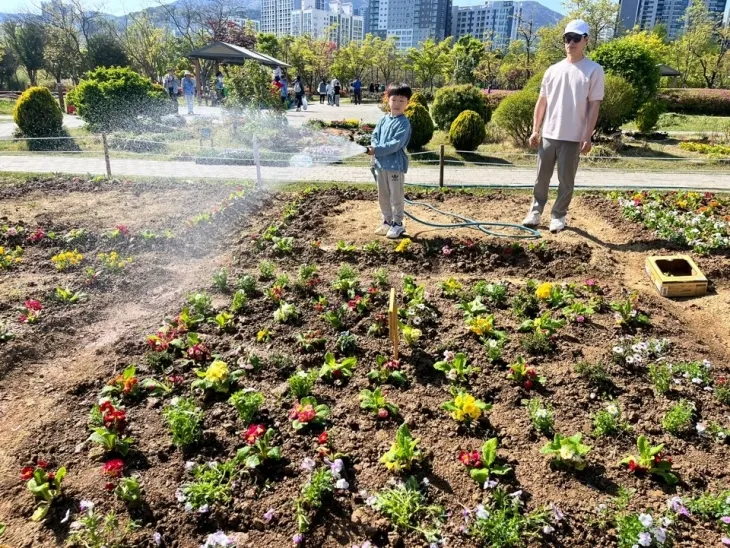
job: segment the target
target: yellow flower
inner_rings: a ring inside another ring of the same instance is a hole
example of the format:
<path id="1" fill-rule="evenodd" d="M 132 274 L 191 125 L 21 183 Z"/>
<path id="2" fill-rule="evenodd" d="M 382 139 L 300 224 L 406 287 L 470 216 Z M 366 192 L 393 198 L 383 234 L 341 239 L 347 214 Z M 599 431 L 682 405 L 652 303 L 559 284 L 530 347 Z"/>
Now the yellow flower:
<path id="1" fill-rule="evenodd" d="M 5 253 L 4 247 L 0 246 L 0 255 L 4 255 Z"/>
<path id="2" fill-rule="evenodd" d="M 405 252 L 411 244 L 412 243 L 411 239 L 407 238 L 403 238 L 395 248 L 395 252 L 400 253 Z"/>
<path id="3" fill-rule="evenodd" d="M 549 299 L 552 291 L 552 284 L 548 282 L 540 284 L 536 290 L 535 294 L 537 298 L 541 300 L 545 300 Z"/>
<path id="4" fill-rule="evenodd" d="M 476 420 L 480 418 L 481 414 L 481 409 L 476 404 L 476 399 L 472 395 L 465 393 L 460 393 L 455 397 L 454 404 L 456 408 L 451 417 L 460 422 L 465 420 L 468 418 L 472 420 Z"/>
<path id="5" fill-rule="evenodd" d="M 489 317 L 481 317 L 475 318 L 469 323 L 470 330 L 479 336 L 484 336 L 489 334 L 493 329 L 493 319 L 490 315 Z"/>
<path id="6" fill-rule="evenodd" d="M 214 382 L 221 383 L 226 381 L 230 372 L 226 363 L 220 360 L 215 360 L 208 368 L 205 375 L 205 379 L 209 381 Z"/>

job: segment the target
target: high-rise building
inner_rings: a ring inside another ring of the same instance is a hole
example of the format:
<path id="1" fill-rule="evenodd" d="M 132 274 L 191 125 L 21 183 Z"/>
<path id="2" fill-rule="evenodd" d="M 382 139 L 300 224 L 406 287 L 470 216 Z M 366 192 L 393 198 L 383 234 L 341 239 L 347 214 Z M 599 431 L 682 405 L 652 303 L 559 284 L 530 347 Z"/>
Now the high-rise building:
<path id="1" fill-rule="evenodd" d="M 451 23 L 451 0 L 368 0 L 368 33 L 384 38 L 396 37 L 399 49 L 403 50 L 412 47 L 416 47 L 422 42 L 430 38 L 439 42 L 450 35 Z"/>
<path id="2" fill-rule="evenodd" d="M 619 12 L 617 25 L 619 32 L 630 30 L 637 26 L 643 30 L 651 30 L 657 25 L 662 24 L 666 27 L 668 39 L 674 40 L 683 34 L 686 27 L 685 12 L 689 4 L 689 0 L 619 0 Z M 705 0 L 708 10 L 718 21 L 722 21 L 727 4 L 727 0 Z"/>
<path id="3" fill-rule="evenodd" d="M 286 36 L 290 34 L 292 25 L 291 16 L 294 6 L 293 0 L 261 0 L 261 19 L 260 24 L 261 32 L 274 34 L 278 37 Z"/>
<path id="4" fill-rule="evenodd" d="M 451 22 L 451 34 L 457 41 L 461 36 L 469 35 L 486 42 L 491 42 L 492 48 L 506 50 L 510 42 L 516 38 L 523 7 L 521 2 L 514 2 L 510 0 L 491 0 L 480 6 L 453 7 Z"/>
<path id="5" fill-rule="evenodd" d="M 338 46 L 344 46 L 353 41 L 361 41 L 364 37 L 364 22 L 363 17 L 355 15 L 352 4 L 347 3 L 343 4 L 338 1 L 332 1 L 325 4 L 323 0 L 302 0 L 300 8 L 292 10 L 290 18 L 291 22 L 290 34 L 294 36 L 307 35 L 317 38 L 327 38 Z"/>

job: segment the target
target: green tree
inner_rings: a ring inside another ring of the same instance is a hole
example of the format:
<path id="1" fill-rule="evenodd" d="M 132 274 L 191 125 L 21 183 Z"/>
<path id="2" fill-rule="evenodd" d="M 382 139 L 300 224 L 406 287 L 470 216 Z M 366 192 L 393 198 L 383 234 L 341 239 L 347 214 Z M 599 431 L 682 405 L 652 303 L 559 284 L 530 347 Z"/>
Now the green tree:
<path id="1" fill-rule="evenodd" d="M 448 38 L 436 44 L 431 38 L 422 43 L 420 48 L 410 48 L 407 55 L 411 64 L 411 68 L 418 77 L 423 86 L 428 85 L 433 92 L 434 80 L 438 75 L 443 75 L 450 62 L 451 50 L 451 39 Z"/>
<path id="2" fill-rule="evenodd" d="M 19 66 L 17 57 L 12 48 L 3 43 L 0 47 L 0 89 L 15 90 L 21 88 L 17 78 L 17 70 Z"/>
<path id="3" fill-rule="evenodd" d="M 45 68 L 54 78 L 57 83 L 60 83 L 63 78 L 74 76 L 80 72 L 81 58 L 74 42 L 65 31 L 56 27 L 51 26 L 46 29 L 46 39 L 44 47 L 44 56 Z"/>
<path id="4" fill-rule="evenodd" d="M 452 59 L 454 64 L 453 75 L 453 82 L 457 84 L 476 84 L 478 80 L 478 76 L 476 70 L 485 55 L 485 44 L 481 41 L 469 35 L 461 37 L 454 46 Z"/>
<path id="5" fill-rule="evenodd" d="M 358 43 L 354 41 L 350 42 L 344 47 L 337 49 L 334 53 L 334 61 L 332 65 L 332 71 L 340 78 L 346 80 L 351 80 L 357 78 L 363 78 L 364 72 L 373 66 L 375 54 L 375 38 L 369 33 L 362 42 Z"/>
<path id="6" fill-rule="evenodd" d="M 485 51 L 478 65 L 474 71 L 477 81 L 483 82 L 486 85 L 490 85 L 495 86 L 497 82 L 502 61 L 502 55 L 501 51 L 491 49 L 491 43 L 487 42 L 485 45 Z"/>
<path id="7" fill-rule="evenodd" d="M 253 108 L 256 112 L 263 107 L 275 110 L 281 109 L 281 103 L 278 96 L 272 89 L 270 71 L 265 67 L 253 61 L 246 61 L 242 66 L 232 67 L 229 72 L 228 85 L 230 93 L 226 104 L 227 108 L 240 109 Z"/>
<path id="8" fill-rule="evenodd" d="M 264 54 L 269 55 L 278 59 L 282 57 L 282 53 L 280 44 L 275 34 L 267 33 L 259 33 L 257 37 L 257 50 Z"/>
<path id="9" fill-rule="evenodd" d="M 398 49 L 396 39 L 393 37 L 383 40 L 378 37 L 374 39 L 373 46 L 375 51 L 374 60 L 374 66 L 377 70 L 378 75 L 382 75 L 386 85 L 392 82 L 395 76 L 403 66 L 404 60 L 403 56 Z"/>
<path id="10" fill-rule="evenodd" d="M 113 35 L 105 33 L 100 33 L 91 36 L 87 44 L 87 63 L 90 69 L 93 69 L 100 66 L 106 67 L 119 66 L 121 67 L 129 65 L 129 61 L 122 45 Z"/>
<path id="11" fill-rule="evenodd" d="M 606 73 L 621 76 L 627 80 L 633 87 L 636 93 L 636 98 L 634 106 L 634 112 L 645 102 L 655 96 L 658 89 L 660 77 L 658 68 L 653 54 L 646 46 L 626 38 L 620 38 L 601 45 L 592 52 L 591 58 L 602 66 Z"/>
<path id="12" fill-rule="evenodd" d="M 3 23 L 3 31 L 7 43 L 16 55 L 19 63 L 25 70 L 32 86 L 36 85 L 38 71 L 45 67 L 44 51 L 46 40 L 46 28 L 41 24 L 31 19 L 20 19 L 18 20 L 8 20 Z"/>
<path id="13" fill-rule="evenodd" d="M 126 54 L 135 69 L 154 81 L 159 80 L 167 71 L 171 67 L 175 66 L 182 55 L 179 42 L 173 36 L 169 30 L 158 28 L 152 23 L 148 16 L 143 13 L 139 15 L 129 15 L 122 36 L 122 40 Z"/>
<path id="14" fill-rule="evenodd" d="M 587 50 L 589 51 L 597 47 L 601 42 L 606 41 L 607 37 L 615 27 L 618 13 L 618 3 L 608 0 L 567 0 L 563 5 L 567 13 L 569 19 L 583 19 L 588 25 L 590 30 Z"/>
<path id="15" fill-rule="evenodd" d="M 543 70 L 555 63 L 560 61 L 566 57 L 565 49 L 563 41 L 564 30 L 566 25 L 570 19 L 564 18 L 555 25 L 542 27 L 537 32 L 539 40 L 536 52 L 536 70 Z"/>

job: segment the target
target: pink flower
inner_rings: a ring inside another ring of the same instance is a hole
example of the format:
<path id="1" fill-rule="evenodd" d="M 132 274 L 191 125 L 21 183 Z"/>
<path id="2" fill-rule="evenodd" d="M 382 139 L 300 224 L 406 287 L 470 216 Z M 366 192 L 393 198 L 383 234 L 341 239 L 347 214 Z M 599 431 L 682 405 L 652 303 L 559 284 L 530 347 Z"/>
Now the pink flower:
<path id="1" fill-rule="evenodd" d="M 585 321 L 585 317 L 581 315 L 580 315 L 576 317 L 576 322 L 579 323 L 584 323 Z"/>
<path id="2" fill-rule="evenodd" d="M 442 249 L 442 253 L 444 256 L 448 256 L 452 254 L 453 253 L 453 249 L 449 248 L 448 245 L 444 245 Z"/>
<path id="3" fill-rule="evenodd" d="M 35 312 L 40 311 L 44 308 L 43 307 L 39 301 L 33 299 L 29 299 L 25 301 L 25 308 L 30 311 L 34 311 Z"/>

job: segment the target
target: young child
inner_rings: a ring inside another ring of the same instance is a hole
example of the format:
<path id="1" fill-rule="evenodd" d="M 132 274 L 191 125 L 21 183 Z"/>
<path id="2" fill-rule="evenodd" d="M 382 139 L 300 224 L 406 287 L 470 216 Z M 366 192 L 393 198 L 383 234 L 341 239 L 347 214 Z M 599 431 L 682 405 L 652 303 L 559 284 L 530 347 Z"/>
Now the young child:
<path id="1" fill-rule="evenodd" d="M 373 156 L 375 173 L 377 182 L 379 203 L 383 218 L 382 224 L 376 229 L 375 234 L 384 235 L 391 239 L 399 238 L 406 231 L 403 224 L 404 214 L 404 176 L 408 168 L 408 159 L 405 150 L 411 135 L 411 125 L 404 113 L 412 93 L 411 88 L 405 84 L 391 84 L 387 91 L 390 113 L 380 119 L 372 135 L 371 145 L 367 149 L 367 153 Z"/>

